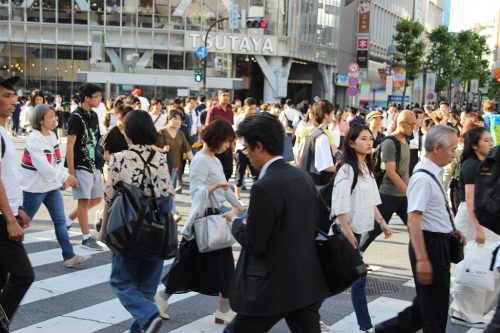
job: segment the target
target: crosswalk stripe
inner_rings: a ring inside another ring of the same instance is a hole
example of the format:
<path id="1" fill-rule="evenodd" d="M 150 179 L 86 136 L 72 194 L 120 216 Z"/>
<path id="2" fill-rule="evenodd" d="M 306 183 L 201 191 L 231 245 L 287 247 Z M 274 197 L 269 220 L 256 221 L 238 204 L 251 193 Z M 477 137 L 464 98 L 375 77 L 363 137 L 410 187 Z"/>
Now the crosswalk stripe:
<path id="1" fill-rule="evenodd" d="M 34 232 L 26 233 L 24 239 L 23 244 L 27 244 L 56 240 L 56 238 L 54 230 L 46 230 L 48 231 Z M 81 235 L 81 232 L 72 231 L 68 231 L 69 236 L 71 237 Z"/>
<path id="2" fill-rule="evenodd" d="M 405 308 L 412 304 L 411 302 L 393 298 L 384 297 L 380 297 L 368 303 L 369 311 L 373 326 L 374 325 L 395 316 Z M 340 333 L 350 333 L 359 331 L 359 327 L 357 323 L 355 312 L 353 312 L 334 324 L 330 326 L 331 330 Z M 322 318 L 323 321 L 328 324 L 328 318 Z"/>
<path id="3" fill-rule="evenodd" d="M 46 299 L 63 294 L 109 281 L 111 269 L 111 264 L 108 264 L 86 269 L 71 273 L 65 274 L 50 278 L 34 282 L 26 294 L 21 303 L 22 305 Z M 164 262 L 164 266 L 171 264 L 174 260 L 171 259 Z"/>
<path id="4" fill-rule="evenodd" d="M 63 260 L 62 255 L 62 250 L 60 248 L 54 249 L 44 251 L 36 252 L 28 254 L 28 256 L 33 267 L 49 264 L 57 262 L 61 262 L 61 264 Z M 109 251 L 109 248 L 105 244 L 101 243 L 99 245 L 103 246 L 104 250 L 99 252 L 86 249 L 79 246 L 74 246 L 73 248 L 76 255 L 86 256 L 87 255 L 92 255 Z"/>
<path id="5" fill-rule="evenodd" d="M 23 328 L 11 333 L 36 333 L 40 332 L 49 333 L 59 333 L 63 332 L 82 333 L 91 333 L 111 326 L 127 320 L 131 318 L 130 314 L 125 309 L 121 304 L 117 298 L 104 302 L 57 317 Z M 171 304 L 193 297 L 199 294 L 191 292 L 189 293 L 172 295 L 169 300 L 170 305 Z M 160 284 L 159 289 L 163 286 Z"/>
<path id="6" fill-rule="evenodd" d="M 226 325 L 215 324 L 215 315 L 209 315 L 177 329 L 170 331 L 170 333 L 197 333 L 201 332 L 206 333 L 222 333 Z"/>

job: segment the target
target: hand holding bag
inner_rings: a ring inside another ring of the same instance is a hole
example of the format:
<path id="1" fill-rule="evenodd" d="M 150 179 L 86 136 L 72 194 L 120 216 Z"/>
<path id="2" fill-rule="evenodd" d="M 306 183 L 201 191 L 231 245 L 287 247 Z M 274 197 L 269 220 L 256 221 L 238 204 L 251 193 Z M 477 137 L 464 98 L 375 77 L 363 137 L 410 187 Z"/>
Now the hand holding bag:
<path id="1" fill-rule="evenodd" d="M 318 229 L 316 231 L 316 235 L 315 239 L 320 262 L 331 296 L 340 293 L 348 288 L 359 279 L 365 277 L 367 273 L 366 266 L 358 252 L 353 247 L 337 225 L 332 225 L 333 235 L 328 235 Z"/>
<path id="2" fill-rule="evenodd" d="M 213 195 L 208 195 L 213 208 L 209 208 L 207 203 L 207 207 L 205 211 L 205 216 L 195 219 L 194 224 L 195 239 L 198 246 L 199 252 L 204 253 L 218 250 L 230 247 L 236 242 L 232 234 L 230 226 L 217 209 L 213 199 Z M 213 211 L 216 209 L 218 214 L 210 214 L 209 211 Z"/>
<path id="3" fill-rule="evenodd" d="M 471 287 L 486 290 L 495 291 L 495 282 L 498 278 L 498 270 L 491 271 L 490 268 L 492 254 L 493 250 L 486 245 L 479 245 L 474 241 L 469 241 L 466 246 L 466 254 L 464 259 L 457 265 L 455 282 Z"/>
<path id="4" fill-rule="evenodd" d="M 464 249 L 463 251 L 464 246 L 461 242 L 461 238 L 456 229 L 454 222 L 453 217 L 450 211 L 446 194 L 443 188 L 437 178 L 430 172 L 424 169 L 418 169 L 412 173 L 422 172 L 428 174 L 436 183 L 440 189 L 442 193 L 445 200 L 446 205 L 446 209 L 453 229 L 453 231 L 449 240 L 450 256 L 450 262 L 456 264 L 464 259 Z"/>

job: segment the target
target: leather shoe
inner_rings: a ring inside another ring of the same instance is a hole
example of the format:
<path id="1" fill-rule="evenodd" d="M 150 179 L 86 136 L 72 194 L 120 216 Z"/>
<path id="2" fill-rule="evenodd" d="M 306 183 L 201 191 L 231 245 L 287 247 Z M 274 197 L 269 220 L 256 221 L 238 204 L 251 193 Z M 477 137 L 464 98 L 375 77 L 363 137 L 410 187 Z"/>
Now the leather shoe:
<path id="1" fill-rule="evenodd" d="M 215 323 L 218 324 L 227 324 L 233 320 L 233 319 L 236 315 L 236 313 L 230 309 L 229 311 L 225 312 L 220 312 L 222 311 L 217 310 L 215 314 Z"/>

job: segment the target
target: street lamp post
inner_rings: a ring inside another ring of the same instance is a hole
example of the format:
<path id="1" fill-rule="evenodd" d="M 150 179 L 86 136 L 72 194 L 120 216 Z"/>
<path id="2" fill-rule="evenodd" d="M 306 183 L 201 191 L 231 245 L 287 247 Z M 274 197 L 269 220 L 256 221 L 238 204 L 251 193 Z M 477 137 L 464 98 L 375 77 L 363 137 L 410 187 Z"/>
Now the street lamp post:
<path id="1" fill-rule="evenodd" d="M 386 70 L 387 72 L 387 77 L 391 76 L 392 75 L 393 57 L 396 55 L 397 51 L 396 47 L 395 45 L 391 43 L 388 47 L 387 50 L 388 66 Z M 389 107 L 390 99 L 391 95 L 387 94 L 387 108 Z M 386 91 L 387 93 L 387 88 Z"/>
<path id="2" fill-rule="evenodd" d="M 205 33 L 204 45 L 207 50 L 207 45 L 208 36 L 213 27 L 219 23 L 229 19 L 230 18 L 220 18 L 212 23 L 207 30 L 206 35 Z M 206 95 L 207 91 L 206 79 L 207 75 L 207 59 L 208 55 L 206 56 L 203 62 L 203 81 L 202 79 L 203 85 L 202 83 L 203 89 L 203 91 Z"/>
<path id="3" fill-rule="evenodd" d="M 423 78 L 422 95 L 422 99 L 421 108 L 423 108 L 426 102 L 426 90 L 427 72 L 428 68 L 426 64 L 424 64 L 423 67 Z"/>

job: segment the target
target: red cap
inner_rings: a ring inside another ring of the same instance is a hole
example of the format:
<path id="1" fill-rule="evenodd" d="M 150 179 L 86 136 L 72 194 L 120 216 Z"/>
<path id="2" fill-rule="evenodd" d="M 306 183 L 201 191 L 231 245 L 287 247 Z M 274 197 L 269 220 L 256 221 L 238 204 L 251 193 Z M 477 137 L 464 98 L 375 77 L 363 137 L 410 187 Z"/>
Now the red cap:
<path id="1" fill-rule="evenodd" d="M 132 95 L 140 95 L 138 96 L 142 95 L 142 90 L 140 88 L 136 88 L 132 91 Z"/>

